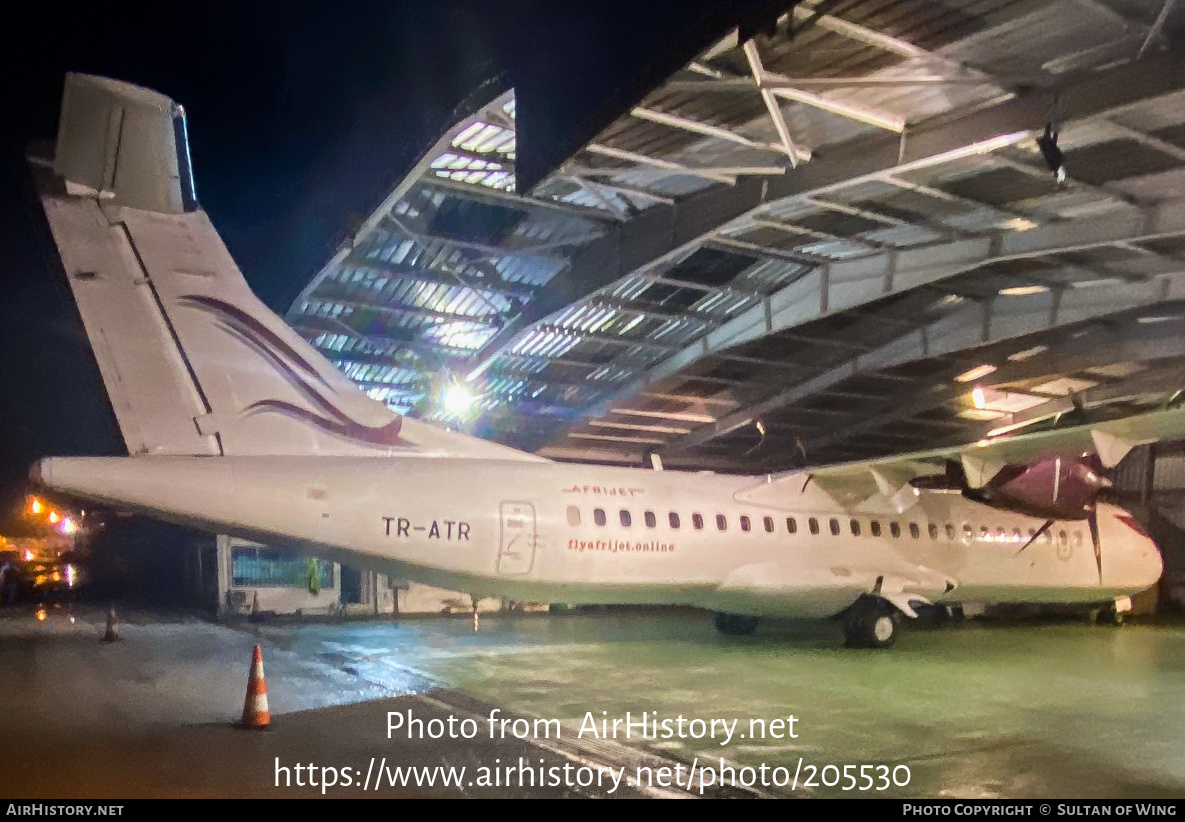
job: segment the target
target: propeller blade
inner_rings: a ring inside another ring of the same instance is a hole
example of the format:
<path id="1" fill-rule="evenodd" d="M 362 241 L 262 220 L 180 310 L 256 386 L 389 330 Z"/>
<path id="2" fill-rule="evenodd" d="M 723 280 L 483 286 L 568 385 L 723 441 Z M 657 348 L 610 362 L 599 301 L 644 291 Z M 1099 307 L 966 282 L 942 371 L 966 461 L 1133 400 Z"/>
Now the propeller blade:
<path id="1" fill-rule="evenodd" d="M 1018 550 L 1016 555 L 1018 556 L 1031 545 L 1049 529 L 1054 524 L 1055 520 L 1049 519 L 1043 524 L 1025 544 Z"/>
<path id="2" fill-rule="evenodd" d="M 1097 518 L 1097 510 L 1093 505 L 1088 518 L 1091 534 L 1100 586 L 1102 583 L 1102 563 L 1100 539 Z"/>

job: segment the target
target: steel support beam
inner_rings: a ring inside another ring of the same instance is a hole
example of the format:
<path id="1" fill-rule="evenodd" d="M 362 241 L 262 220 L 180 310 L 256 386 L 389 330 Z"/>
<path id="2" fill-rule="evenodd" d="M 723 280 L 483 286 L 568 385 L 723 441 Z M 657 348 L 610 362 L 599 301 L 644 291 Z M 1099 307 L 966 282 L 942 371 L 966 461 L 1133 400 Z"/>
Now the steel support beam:
<path id="1" fill-rule="evenodd" d="M 405 267 L 387 264 L 380 260 L 362 258 L 357 260 L 347 259 L 342 262 L 342 269 L 360 270 L 372 272 L 377 275 L 392 278 L 405 278 L 427 283 L 484 291 L 504 296 L 512 296 L 528 299 L 540 290 L 538 287 L 523 283 L 511 282 L 455 272 L 447 272 L 418 268 Z M 331 300 L 333 296 L 320 296 L 313 290 L 305 295 L 303 299 Z M 324 286 L 332 294 L 333 285 L 325 282 Z"/>
<path id="2" fill-rule="evenodd" d="M 607 402 L 615 403 L 644 389 L 647 384 L 671 376 L 700 359 L 738 345 L 897 293 L 937 283 L 992 262 L 1045 256 L 1080 249 L 1165 236 L 1185 235 L 1185 199 L 1127 215 L 1052 224 L 1029 232 L 1014 232 L 1003 236 L 967 239 L 910 250 L 897 250 L 849 261 L 835 262 L 810 273 L 770 296 L 769 300 L 751 308 L 654 366 L 641 381 L 631 384 Z M 993 301 L 1012 301 L 1013 308 L 1037 298 L 1045 305 L 1043 317 L 1050 326 L 1074 316 L 1078 306 L 1117 297 L 1112 289 L 1068 289 L 1025 297 L 998 297 Z M 1160 299 L 1171 299 L 1181 280 L 1166 273 L 1145 283 L 1126 286 L 1132 294 L 1141 294 L 1138 304 L 1148 304 Z M 970 322 L 976 328 L 986 325 L 982 315 Z M 1112 312 L 1127 307 L 1120 301 L 1112 302 Z M 970 311 L 984 313 L 983 307 L 970 302 Z M 924 336 L 918 347 L 926 348 Z M 916 340 L 910 332 L 904 339 Z"/>
<path id="3" fill-rule="evenodd" d="M 549 283 L 526 310 L 521 325 L 503 330 L 483 351 L 483 358 L 501 350 L 521 328 L 620 278 L 686 255 L 722 227 L 778 200 L 815 194 L 882 175 L 938 164 L 956 158 L 985 153 L 1016 142 L 1045 123 L 1052 91 L 1036 88 L 1020 91 L 1013 99 L 954 119 L 940 117 L 911 127 L 902 146 L 899 135 L 878 133 L 832 147 L 827 158 L 813 160 L 787 175 L 758 179 L 741 179 L 732 187 L 711 187 L 682 198 L 677 205 L 656 204 L 577 251 L 566 274 Z M 1185 87 L 1185 52 L 1160 54 L 1115 68 L 1069 79 L 1059 91 L 1060 110 L 1063 124 L 1108 113 Z"/>
<path id="4" fill-rule="evenodd" d="M 327 321 L 323 318 L 315 317 L 303 317 L 299 322 L 293 325 L 294 330 L 308 339 L 324 334 L 339 334 L 358 340 L 376 348 L 386 348 L 394 346 L 398 349 L 405 349 L 440 358 L 469 358 L 474 354 L 473 350 L 453 347 L 418 339 L 409 340 L 383 335 L 365 334 L 338 321 Z"/>
<path id="5" fill-rule="evenodd" d="M 1063 301 L 1070 297 L 1072 304 L 1060 303 L 1053 312 L 1048 294 L 1017 298 L 999 298 L 984 306 L 973 303 L 963 304 L 947 316 L 915 331 L 903 335 L 872 352 L 863 353 L 759 403 L 734 410 L 710 427 L 698 430 L 671 443 L 670 449 L 691 448 L 796 401 L 822 392 L 849 377 L 1008 339 L 1170 299 L 1185 299 L 1185 274 L 1184 270 L 1174 275 L 1164 275 L 1149 283 L 1128 288 L 1122 295 L 1109 288 L 1105 293 L 1088 294 L 1086 289 L 1072 295 L 1063 295 Z M 918 402 L 901 406 L 892 412 L 845 426 L 844 436 L 908 416 L 970 391 L 969 385 L 956 384 L 943 394 L 924 393 Z M 837 434 L 826 439 L 827 444 L 841 436 Z"/>
<path id="6" fill-rule="evenodd" d="M 444 322 L 465 322 L 487 327 L 498 324 L 502 314 L 468 315 L 438 311 L 421 306 L 397 303 L 382 303 L 346 298 L 313 295 L 306 302 L 313 303 L 341 305 L 357 311 L 374 311 L 381 314 L 401 317 L 412 316 Z M 289 314 L 290 322 L 299 322 L 302 317 L 318 317 L 316 310 L 302 311 Z"/>
<path id="7" fill-rule="evenodd" d="M 560 215 L 569 218 L 587 221 L 598 227 L 598 234 L 603 233 L 599 229 L 600 225 L 611 218 L 596 209 L 546 198 L 529 197 L 506 191 L 478 185 L 473 185 L 434 176 L 426 176 L 419 182 L 423 185 L 447 190 L 467 199 L 489 202 L 504 206 Z"/>

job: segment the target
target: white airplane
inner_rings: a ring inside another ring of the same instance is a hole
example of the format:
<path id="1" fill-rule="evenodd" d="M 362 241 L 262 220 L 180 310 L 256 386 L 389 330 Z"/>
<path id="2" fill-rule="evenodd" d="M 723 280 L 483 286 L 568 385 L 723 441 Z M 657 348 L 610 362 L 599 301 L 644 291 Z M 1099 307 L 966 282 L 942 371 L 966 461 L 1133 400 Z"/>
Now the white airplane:
<path id="1" fill-rule="evenodd" d="M 1127 512 L 1093 500 L 1103 481 L 1082 455 L 1090 451 L 1112 466 L 1136 443 L 1185 437 L 1185 411 L 1156 412 L 1098 425 L 1024 435 L 957 448 L 770 476 L 746 477 L 558 463 L 400 416 L 368 397 L 254 296 L 195 198 L 182 108 L 161 94 L 109 79 L 68 75 L 55 156 L 36 167 L 48 222 L 130 455 L 118 458 L 45 458 L 31 475 L 47 488 L 163 519 L 310 553 L 393 576 L 484 596 L 551 602 L 684 604 L 714 610 L 722 632 L 750 633 L 761 616 L 844 617 L 849 644 L 882 647 L 894 642 L 900 621 L 922 605 L 974 602 L 1114 603 L 1120 611 L 1162 574 L 1160 552 Z M 943 473 L 949 461 L 963 465 L 965 492 L 924 490 L 917 479 Z"/>

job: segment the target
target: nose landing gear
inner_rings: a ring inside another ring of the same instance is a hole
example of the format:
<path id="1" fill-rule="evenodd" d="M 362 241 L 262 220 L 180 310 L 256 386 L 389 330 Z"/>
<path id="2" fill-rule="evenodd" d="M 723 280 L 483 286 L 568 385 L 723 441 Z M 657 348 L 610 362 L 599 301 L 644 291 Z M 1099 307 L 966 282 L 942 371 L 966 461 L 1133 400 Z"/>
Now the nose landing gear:
<path id="1" fill-rule="evenodd" d="M 1105 624 L 1117 626 L 1123 625 L 1126 617 L 1132 610 L 1132 605 L 1131 598 L 1127 596 L 1122 596 L 1116 598 L 1109 606 L 1098 611 L 1095 620 L 1100 624 Z"/>

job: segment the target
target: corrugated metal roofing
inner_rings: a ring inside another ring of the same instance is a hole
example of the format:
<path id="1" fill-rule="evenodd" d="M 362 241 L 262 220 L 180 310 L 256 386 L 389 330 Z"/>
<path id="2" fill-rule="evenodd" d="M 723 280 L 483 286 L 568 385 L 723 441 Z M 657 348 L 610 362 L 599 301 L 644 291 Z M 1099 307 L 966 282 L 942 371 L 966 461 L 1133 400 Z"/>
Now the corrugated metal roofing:
<path id="1" fill-rule="evenodd" d="M 458 121 L 295 303 L 289 316 L 351 376 L 398 410 L 441 419 L 434 392 L 442 379 L 467 379 L 480 393 L 484 434 L 556 457 L 632 462 L 656 446 L 676 465 L 777 470 L 810 445 L 811 458 L 838 459 L 897 445 L 980 434 L 1003 421 L 1024 420 L 1064 398 L 1049 386 L 1077 380 L 1084 397 L 1154 399 L 1149 373 L 1164 373 L 1185 351 L 1165 355 L 1165 333 L 1182 310 L 1172 268 L 1185 254 L 1178 230 L 1148 234 L 1158 207 L 1185 195 L 1185 90 L 1114 103 L 1092 116 L 1057 124 L 1069 180 L 1058 186 L 1035 141 L 1043 122 L 953 152 L 916 155 L 915 141 L 1028 95 L 1106 75 L 1167 44 L 1185 27 L 1181 8 L 1149 39 L 1161 0 L 1075 0 L 1054 4 L 1017 0 L 844 0 L 815 17 L 815 2 L 800 3 L 775 35 L 742 45 L 733 32 L 661 83 L 529 192 L 515 191 L 514 97 L 506 94 Z M 611 240 L 626 253 L 631 232 L 672 235 L 669 251 L 635 266 L 604 257 L 615 274 L 590 285 L 569 278 L 576 262 Z M 1006 255 L 993 263 L 993 250 L 1071 232 L 1083 224 L 1130 226 L 1131 239 L 1092 243 L 1089 233 L 1054 252 Z M 1002 363 L 989 407 L 976 408 L 950 382 L 956 374 L 986 362 Z M 812 190 L 768 198 L 764 192 L 818 162 L 853 169 Z M 902 164 L 871 175 L 860 171 L 862 146 L 899 130 Z M 759 189 L 759 204 L 741 215 L 713 221 L 701 203 Z M 1102 317 L 1108 339 L 1127 340 L 1122 367 L 1082 344 Z M 983 249 L 965 268 L 948 265 L 969 249 Z M 694 231 L 677 228 L 685 205 L 692 210 Z"/>

